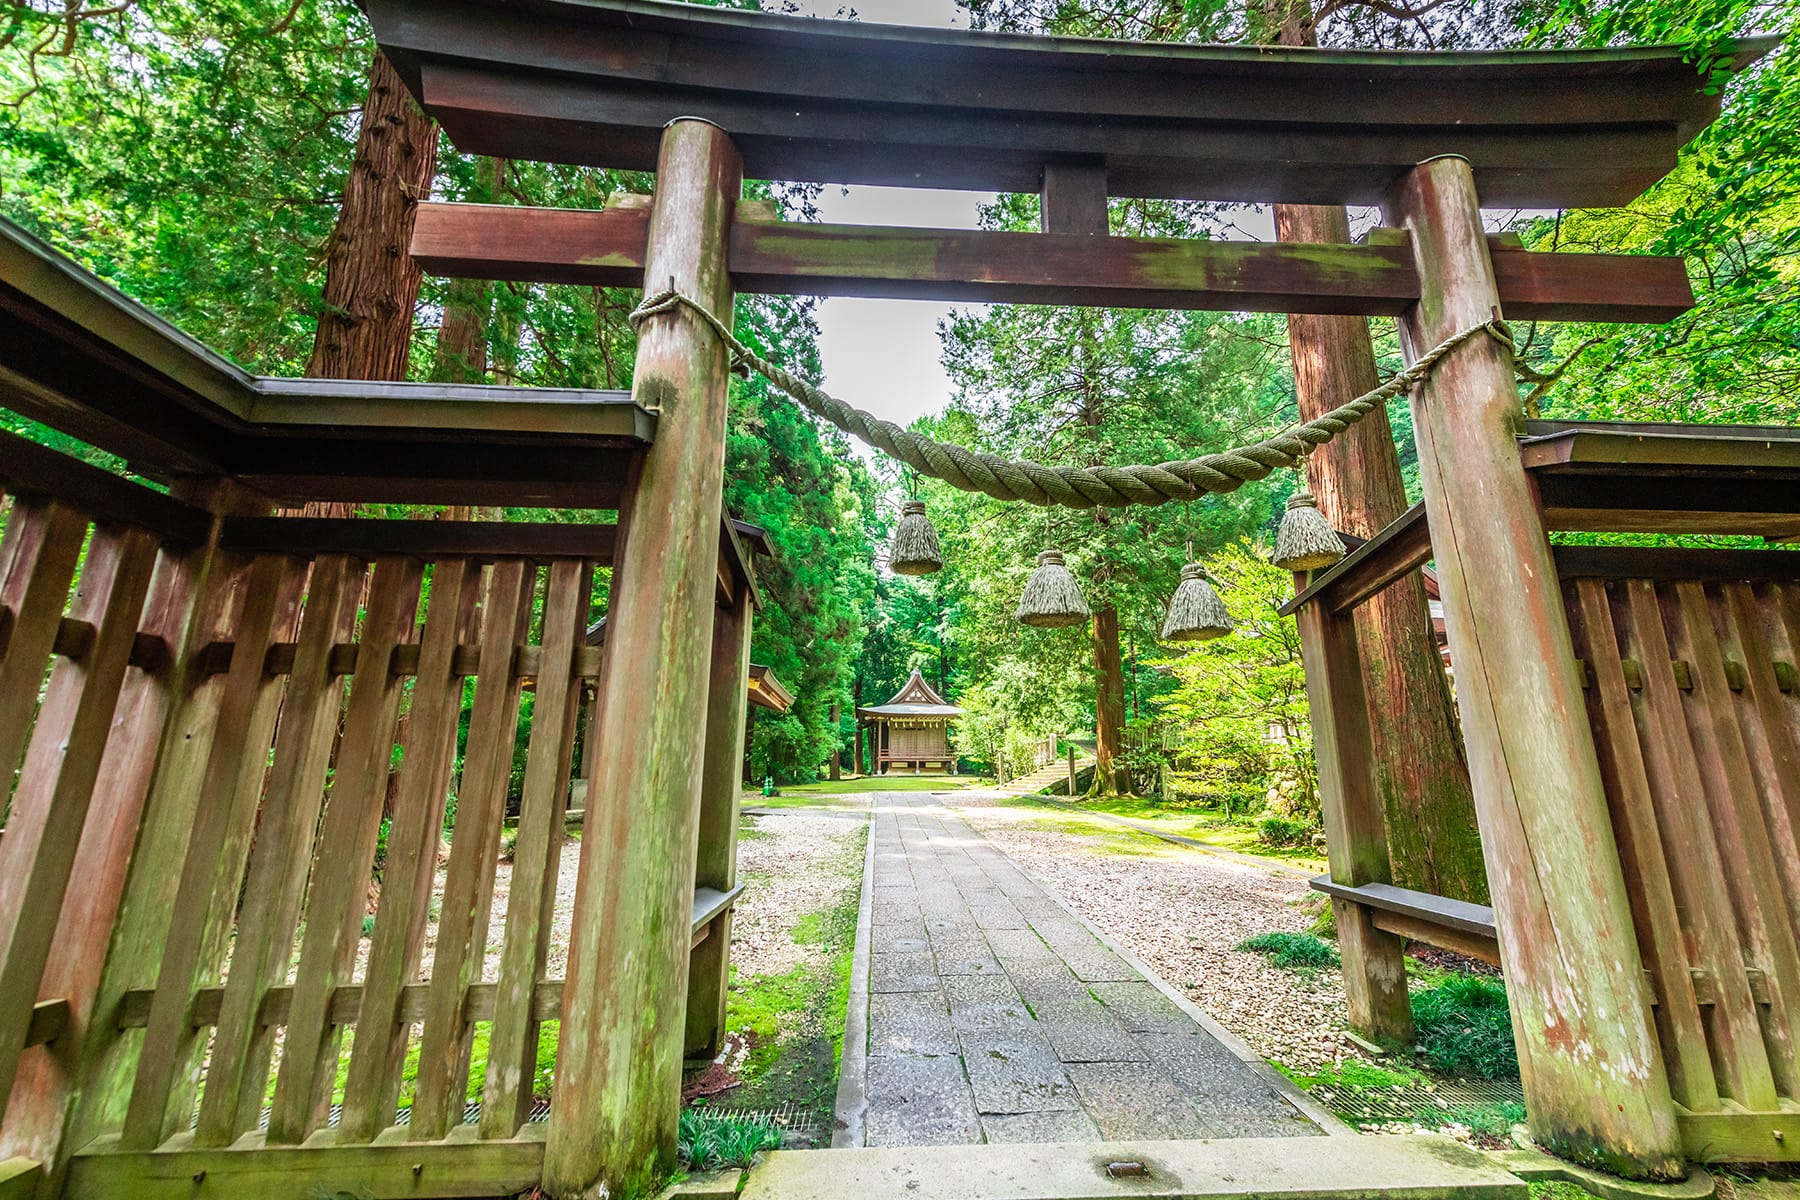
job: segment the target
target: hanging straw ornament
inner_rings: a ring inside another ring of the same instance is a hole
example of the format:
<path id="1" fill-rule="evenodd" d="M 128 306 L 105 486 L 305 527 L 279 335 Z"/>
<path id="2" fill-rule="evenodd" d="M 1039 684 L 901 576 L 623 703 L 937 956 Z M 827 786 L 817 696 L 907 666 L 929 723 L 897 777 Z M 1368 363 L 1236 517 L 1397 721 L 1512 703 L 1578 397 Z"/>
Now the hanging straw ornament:
<path id="1" fill-rule="evenodd" d="M 1183 567 L 1179 586 L 1171 600 L 1161 634 L 1161 640 L 1176 642 L 1212 640 L 1227 635 L 1235 629 L 1235 623 L 1199 562 L 1190 562 Z"/>
<path id="2" fill-rule="evenodd" d="M 925 502 L 910 498 L 902 506 L 902 517 L 895 530 L 890 555 L 889 566 L 897 574 L 916 576 L 932 574 L 940 570 L 943 565 L 937 532 L 925 515 Z"/>
<path id="3" fill-rule="evenodd" d="M 1301 489 L 1289 497 L 1278 531 L 1272 562 L 1275 566 L 1297 572 L 1315 570 L 1333 565 L 1345 556 L 1346 548 L 1336 532 L 1321 512 L 1306 483 L 1306 457 L 1303 453 L 1299 467 L 1303 482 Z"/>
<path id="4" fill-rule="evenodd" d="M 1092 615 L 1074 577 L 1065 566 L 1062 554 L 1055 550 L 1044 550 L 1038 556 L 1038 565 L 1026 584 L 1015 617 L 1020 623 L 1039 628 L 1062 628 L 1085 623 Z"/>

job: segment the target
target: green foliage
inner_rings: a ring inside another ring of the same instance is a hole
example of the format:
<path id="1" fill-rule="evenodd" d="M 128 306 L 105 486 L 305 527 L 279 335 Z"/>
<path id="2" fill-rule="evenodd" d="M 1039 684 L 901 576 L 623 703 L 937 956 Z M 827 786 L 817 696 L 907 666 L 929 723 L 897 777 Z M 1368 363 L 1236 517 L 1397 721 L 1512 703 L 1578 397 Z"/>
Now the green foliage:
<path id="1" fill-rule="evenodd" d="M 1394 1060 L 1389 1060 L 1380 1065 L 1354 1058 L 1348 1058 L 1338 1065 L 1327 1064 L 1314 1073 L 1301 1073 L 1285 1067 L 1279 1069 L 1302 1088 L 1327 1087 L 1351 1093 L 1386 1088 L 1415 1087 L 1429 1082 L 1425 1075 Z"/>
<path id="2" fill-rule="evenodd" d="M 686 1169 L 698 1171 L 711 1171 L 729 1167 L 748 1168 L 759 1152 L 780 1148 L 783 1139 L 781 1130 L 765 1120 L 740 1118 L 727 1114 L 686 1108 L 679 1114 L 677 1146 L 678 1156 Z"/>
<path id="3" fill-rule="evenodd" d="M 1292 821 L 1316 822 L 1316 777 L 1298 633 L 1294 619 L 1277 611 L 1292 593 L 1292 575 L 1268 564 L 1254 545 L 1237 540 L 1219 547 L 1207 560 L 1220 595 L 1239 626 L 1235 633 L 1212 641 L 1189 644 L 1153 664 L 1173 677 L 1174 687 L 1157 701 L 1158 712 L 1177 723 L 1175 784 L 1178 792 L 1223 800 L 1233 807 L 1260 807 L 1270 790 L 1308 800 L 1281 814 Z"/>
<path id="4" fill-rule="evenodd" d="M 1517 1078 L 1518 1065 L 1504 986 L 1497 980 L 1481 976 L 1452 976 L 1435 985 L 1412 993 L 1411 1002 L 1420 1059 L 1446 1075 L 1475 1075 L 1488 1078 Z"/>
<path id="5" fill-rule="evenodd" d="M 1312 970 L 1339 965 L 1339 955 L 1334 947 L 1313 934 L 1274 931 L 1256 935 L 1239 943 L 1236 949 L 1265 955 L 1273 966 L 1293 970 Z"/>
<path id="6" fill-rule="evenodd" d="M 1311 840 L 1311 826 L 1277 815 L 1269 814 L 1259 819 L 1257 823 L 1257 836 L 1260 841 L 1271 847 L 1298 847 L 1309 844 Z"/>
<path id="7" fill-rule="evenodd" d="M 1446 1114 L 1439 1110 L 1424 1110 L 1420 1116 L 1421 1123 L 1439 1124 L 1446 1120 L 1466 1127 L 1479 1137 L 1489 1139 L 1502 1139 L 1510 1135 L 1512 1128 L 1526 1119 L 1526 1106 L 1517 1102 L 1507 1101 L 1477 1106 L 1463 1106 L 1451 1109 Z"/>

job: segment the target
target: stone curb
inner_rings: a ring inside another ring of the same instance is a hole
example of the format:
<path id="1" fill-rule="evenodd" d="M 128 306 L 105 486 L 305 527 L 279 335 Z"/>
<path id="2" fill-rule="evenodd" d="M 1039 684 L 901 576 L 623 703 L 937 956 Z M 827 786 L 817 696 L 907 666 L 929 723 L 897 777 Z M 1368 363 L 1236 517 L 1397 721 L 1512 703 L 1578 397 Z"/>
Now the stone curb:
<path id="1" fill-rule="evenodd" d="M 834 1106 L 834 1126 L 831 1148 L 860 1148 L 865 1144 L 864 1121 L 867 1105 L 867 1028 L 869 1001 L 868 984 L 872 935 L 873 880 L 876 848 L 875 832 L 876 804 L 872 795 L 868 804 L 866 853 L 848 993 L 847 1010 L 840 1062 L 840 1078 Z"/>

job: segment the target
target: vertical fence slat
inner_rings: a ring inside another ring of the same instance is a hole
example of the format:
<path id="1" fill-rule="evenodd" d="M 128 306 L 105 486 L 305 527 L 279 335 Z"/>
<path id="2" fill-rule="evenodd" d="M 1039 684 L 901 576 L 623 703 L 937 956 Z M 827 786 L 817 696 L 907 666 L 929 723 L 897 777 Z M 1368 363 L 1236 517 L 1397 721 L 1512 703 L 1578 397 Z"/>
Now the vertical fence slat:
<path id="1" fill-rule="evenodd" d="M 389 671 L 395 647 L 411 635 L 418 603 L 422 566 L 416 559 L 389 555 L 377 563 L 358 651 L 334 778 L 319 839 L 316 874 L 306 905 L 306 927 L 267 1138 L 271 1145 L 299 1144 L 318 1124 L 334 1078 L 340 1031 L 328 1019 L 332 993 L 347 973 L 356 949 L 383 805 L 402 685 Z"/>
<path id="2" fill-rule="evenodd" d="M 37 1056 L 22 1060 L 14 1090 L 34 1097 L 32 1105 L 12 1105 L 0 1130 L 0 1160 L 16 1155 L 44 1164 L 49 1194 L 55 1193 L 74 1138 L 64 1136 L 80 1096 L 85 1064 L 108 1051 L 119 1035 L 100 996 L 108 952 L 121 913 L 156 755 L 172 699 L 171 681 L 177 670 L 166 660 L 126 674 L 96 778 L 105 781 L 104 800 L 91 804 L 70 877 L 81 882 L 65 894 L 39 995 L 64 995 L 70 1006 L 66 1031 Z M 196 597 L 195 586 L 209 554 L 203 550 L 159 555 L 139 631 L 168 645 L 179 645 Z"/>
<path id="3" fill-rule="evenodd" d="M 4 650 L 0 657 L 0 779 L 9 780 L 18 763 L 33 719 L 46 667 L 69 596 L 69 591 L 88 526 L 87 517 L 57 502 L 16 497 L 0 547 L 0 604 L 6 612 Z M 4 807 L 5 788 L 0 786 L 0 808 Z"/>
<path id="4" fill-rule="evenodd" d="M 365 571 L 343 555 L 326 555 L 312 566 L 296 653 L 285 696 L 263 816 L 252 853 L 235 948 L 212 1048 L 195 1140 L 197 1146 L 226 1146 L 255 1124 L 260 1113 L 273 1031 L 257 1019 L 267 988 L 285 981 L 301 890 L 305 882 L 344 690 L 342 679 L 331 675 L 329 660 L 333 645 L 352 636 Z"/>
<path id="5" fill-rule="evenodd" d="M 1655 588 L 1647 579 L 1625 581 L 1622 611 L 1628 617 L 1627 654 L 1641 664 L 1644 684 L 1633 705 L 1678 904 L 1684 908 L 1693 964 L 1707 970 L 1715 980 L 1711 1046 L 1721 1091 L 1748 1107 L 1770 1109 L 1775 1103 L 1774 1086 L 1728 904 L 1719 883 L 1726 869 L 1708 819 L 1705 793 L 1682 712 L 1682 699 L 1671 665 L 1671 653 Z"/>
<path id="6" fill-rule="evenodd" d="M 1800 937 L 1800 695 L 1784 695 L 1774 669 L 1776 660 L 1794 667 L 1797 652 L 1780 614 L 1781 585 L 1752 586 L 1739 583 L 1727 589 L 1737 641 L 1747 669 L 1746 703 L 1754 708 L 1765 740 L 1761 753 L 1765 756 L 1757 771 L 1759 784 L 1765 788 L 1765 810 L 1782 875 L 1790 928 Z"/>
<path id="7" fill-rule="evenodd" d="M 279 686 L 264 670 L 268 647 L 289 629 L 298 606 L 304 564 L 284 555 L 265 555 L 252 564 L 209 755 L 198 788 L 193 824 L 121 1140 L 122 1149 L 151 1149 L 188 1123 L 203 1038 L 190 1019 L 194 991 L 217 980 L 230 921 L 235 912 L 247 849 L 262 784 Z"/>
<path id="8" fill-rule="evenodd" d="M 1777 1092 L 1794 1096 L 1799 1073 L 1791 1012 L 1800 1002 L 1800 958 L 1783 912 L 1773 921 L 1764 904 L 1774 904 L 1780 894 L 1780 874 L 1775 864 L 1731 690 L 1726 675 L 1705 586 L 1699 581 L 1680 581 L 1665 592 L 1665 613 L 1675 633 L 1677 655 L 1689 661 L 1692 687 L 1683 706 L 1706 793 L 1712 828 L 1724 862 L 1723 889 L 1735 912 L 1737 933 L 1745 964 L 1763 970 L 1773 1003 L 1750 1010 L 1760 1019 L 1761 1038 Z M 1772 1096 L 1768 1104 L 1755 1106 L 1766 1112 L 1777 1106 Z"/>
<path id="9" fill-rule="evenodd" d="M 546 595 L 541 653 L 496 1000 L 480 1126 L 482 1137 L 511 1137 L 528 1114 L 536 1056 L 537 1024 L 532 1015 L 535 986 L 544 971 L 562 835 L 563 794 L 567 784 L 580 691 L 572 679 L 575 648 L 584 629 L 591 574 L 586 564 L 561 559 L 550 566 Z"/>
<path id="10" fill-rule="evenodd" d="M 1691 1110 L 1710 1111 L 1719 1108 L 1719 1096 L 1682 934 L 1681 917 L 1656 816 L 1655 804 L 1635 721 L 1605 583 L 1596 579 L 1577 579 L 1566 593 L 1568 614 L 1578 650 L 1594 671 L 1594 685 L 1588 696 L 1590 718 L 1634 907 L 1634 920 L 1660 1000 L 1656 1019 L 1675 1098 Z"/>
<path id="11" fill-rule="evenodd" d="M 61 659 L 55 664 L 25 760 L 4 837 L 0 837 L 0 1116 L 4 1116 L 34 1005 L 74 863 L 155 562 L 156 540 L 143 531 L 108 528 L 96 533 L 81 579 L 72 614 L 97 626 L 95 641 L 81 660 Z"/>
<path id="12" fill-rule="evenodd" d="M 396 801 L 353 1048 L 339 1137 L 344 1143 L 365 1142 L 394 1121 L 389 1078 L 397 1080 L 406 1035 L 399 1014 L 402 987 L 411 977 L 429 893 L 445 802 L 441 766 L 443 742 L 455 740 L 462 682 L 452 669 L 461 623 L 465 587 L 471 583 L 468 562 L 454 558 L 435 565 L 409 718 Z"/>
<path id="13" fill-rule="evenodd" d="M 199 650 L 218 638 L 228 636 L 240 613 L 250 559 L 222 553 L 212 539 L 188 561 L 187 588 L 195 599 L 190 609 L 181 611 L 178 593 L 166 597 L 166 607 L 152 613 L 150 631 L 162 635 L 173 656 L 163 689 L 171 714 L 165 725 L 146 726 L 146 741 L 130 764 L 143 775 L 147 794 L 125 890 L 96 1000 L 97 1022 L 109 1021 L 127 991 L 154 987 L 172 926 L 172 917 L 194 828 L 201 781 L 213 744 L 227 677 L 205 671 Z M 124 1119 L 144 1041 L 144 1031 L 134 1029 L 97 1037 L 82 1066 L 81 1101 L 74 1113 L 74 1143 L 117 1131 Z"/>
<path id="14" fill-rule="evenodd" d="M 491 567 L 484 592 L 475 696 L 458 795 L 458 805 L 422 1033 L 417 1081 L 409 1135 L 416 1140 L 440 1139 L 461 1116 L 466 1080 L 470 1026 L 464 1014 L 464 993 L 483 963 L 492 882 L 505 811 L 506 783 L 517 719 L 520 687 L 510 668 L 522 617 L 529 618 L 534 579 L 521 560 L 502 560 Z"/>

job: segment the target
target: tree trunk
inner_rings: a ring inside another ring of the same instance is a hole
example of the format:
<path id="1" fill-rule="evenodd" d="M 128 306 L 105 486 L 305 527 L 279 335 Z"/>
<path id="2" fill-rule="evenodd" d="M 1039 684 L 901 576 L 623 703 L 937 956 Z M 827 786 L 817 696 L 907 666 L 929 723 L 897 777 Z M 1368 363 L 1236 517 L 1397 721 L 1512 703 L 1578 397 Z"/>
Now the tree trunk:
<path id="1" fill-rule="evenodd" d="M 838 781 L 841 777 L 841 742 L 840 707 L 835 701 L 830 708 L 830 720 L 833 738 L 829 761 L 829 780 Z"/>
<path id="2" fill-rule="evenodd" d="M 378 51 L 370 64 L 368 95 L 339 217 L 329 243 L 324 303 L 307 372 L 310 377 L 380 380 L 405 379 L 421 272 L 408 250 L 417 204 L 429 191 L 434 172 L 438 129 L 413 101 L 387 59 Z"/>
<path id="3" fill-rule="evenodd" d="M 1386 814 L 1394 881 L 1401 886 L 1485 903 L 1486 882 L 1463 744 L 1439 654 L 1421 576 L 1414 574 L 1376 595 L 1356 612 L 1355 622 L 1374 739 L 1377 784 Z M 1405 512 L 1406 501 L 1398 456 L 1386 412 L 1379 409 L 1309 457 L 1308 479 L 1324 513 L 1337 528 L 1366 538 Z M 1367 321 L 1359 317 L 1291 315 L 1288 320 L 1300 413 L 1307 420 L 1378 385 L 1378 376 Z M 1348 215 L 1342 207 L 1277 205 L 1277 237 L 1294 242 L 1348 242 Z"/>
<path id="4" fill-rule="evenodd" d="M 1380 593 L 1356 611 L 1355 626 L 1364 673 L 1378 788 L 1386 816 L 1394 883 L 1467 901 L 1486 902 L 1487 886 L 1461 732 L 1441 662 L 1421 577 L 1415 574 Z M 1386 410 L 1376 411 L 1310 456 L 1307 469 L 1310 486 L 1324 514 L 1339 529 L 1366 538 L 1403 513 L 1407 505 L 1398 456 Z M 1308 420 L 1379 383 L 1368 322 L 1359 316 L 1288 315 L 1288 324 L 1299 411 Z M 1259 40 L 1279 45 L 1316 46 L 1318 41 L 1310 0 L 1262 0 L 1250 8 Z M 1275 205 L 1276 237 L 1291 242 L 1347 243 L 1350 239 L 1347 210 L 1334 206 Z"/>
<path id="5" fill-rule="evenodd" d="M 1110 606 L 1094 609 L 1092 621 L 1095 664 L 1096 762 L 1093 790 L 1100 795 L 1115 795 L 1126 789 L 1122 751 L 1122 730 L 1124 723 L 1124 687 L 1117 611 Z"/>
<path id="6" fill-rule="evenodd" d="M 439 382 L 478 383 L 485 381 L 488 368 L 489 335 L 494 305 L 493 283 L 476 279 L 454 279 L 448 286 L 433 362 L 432 379 Z M 467 200 L 476 203 L 492 203 L 498 201 L 505 160 L 482 156 L 476 162 L 476 185 Z"/>

